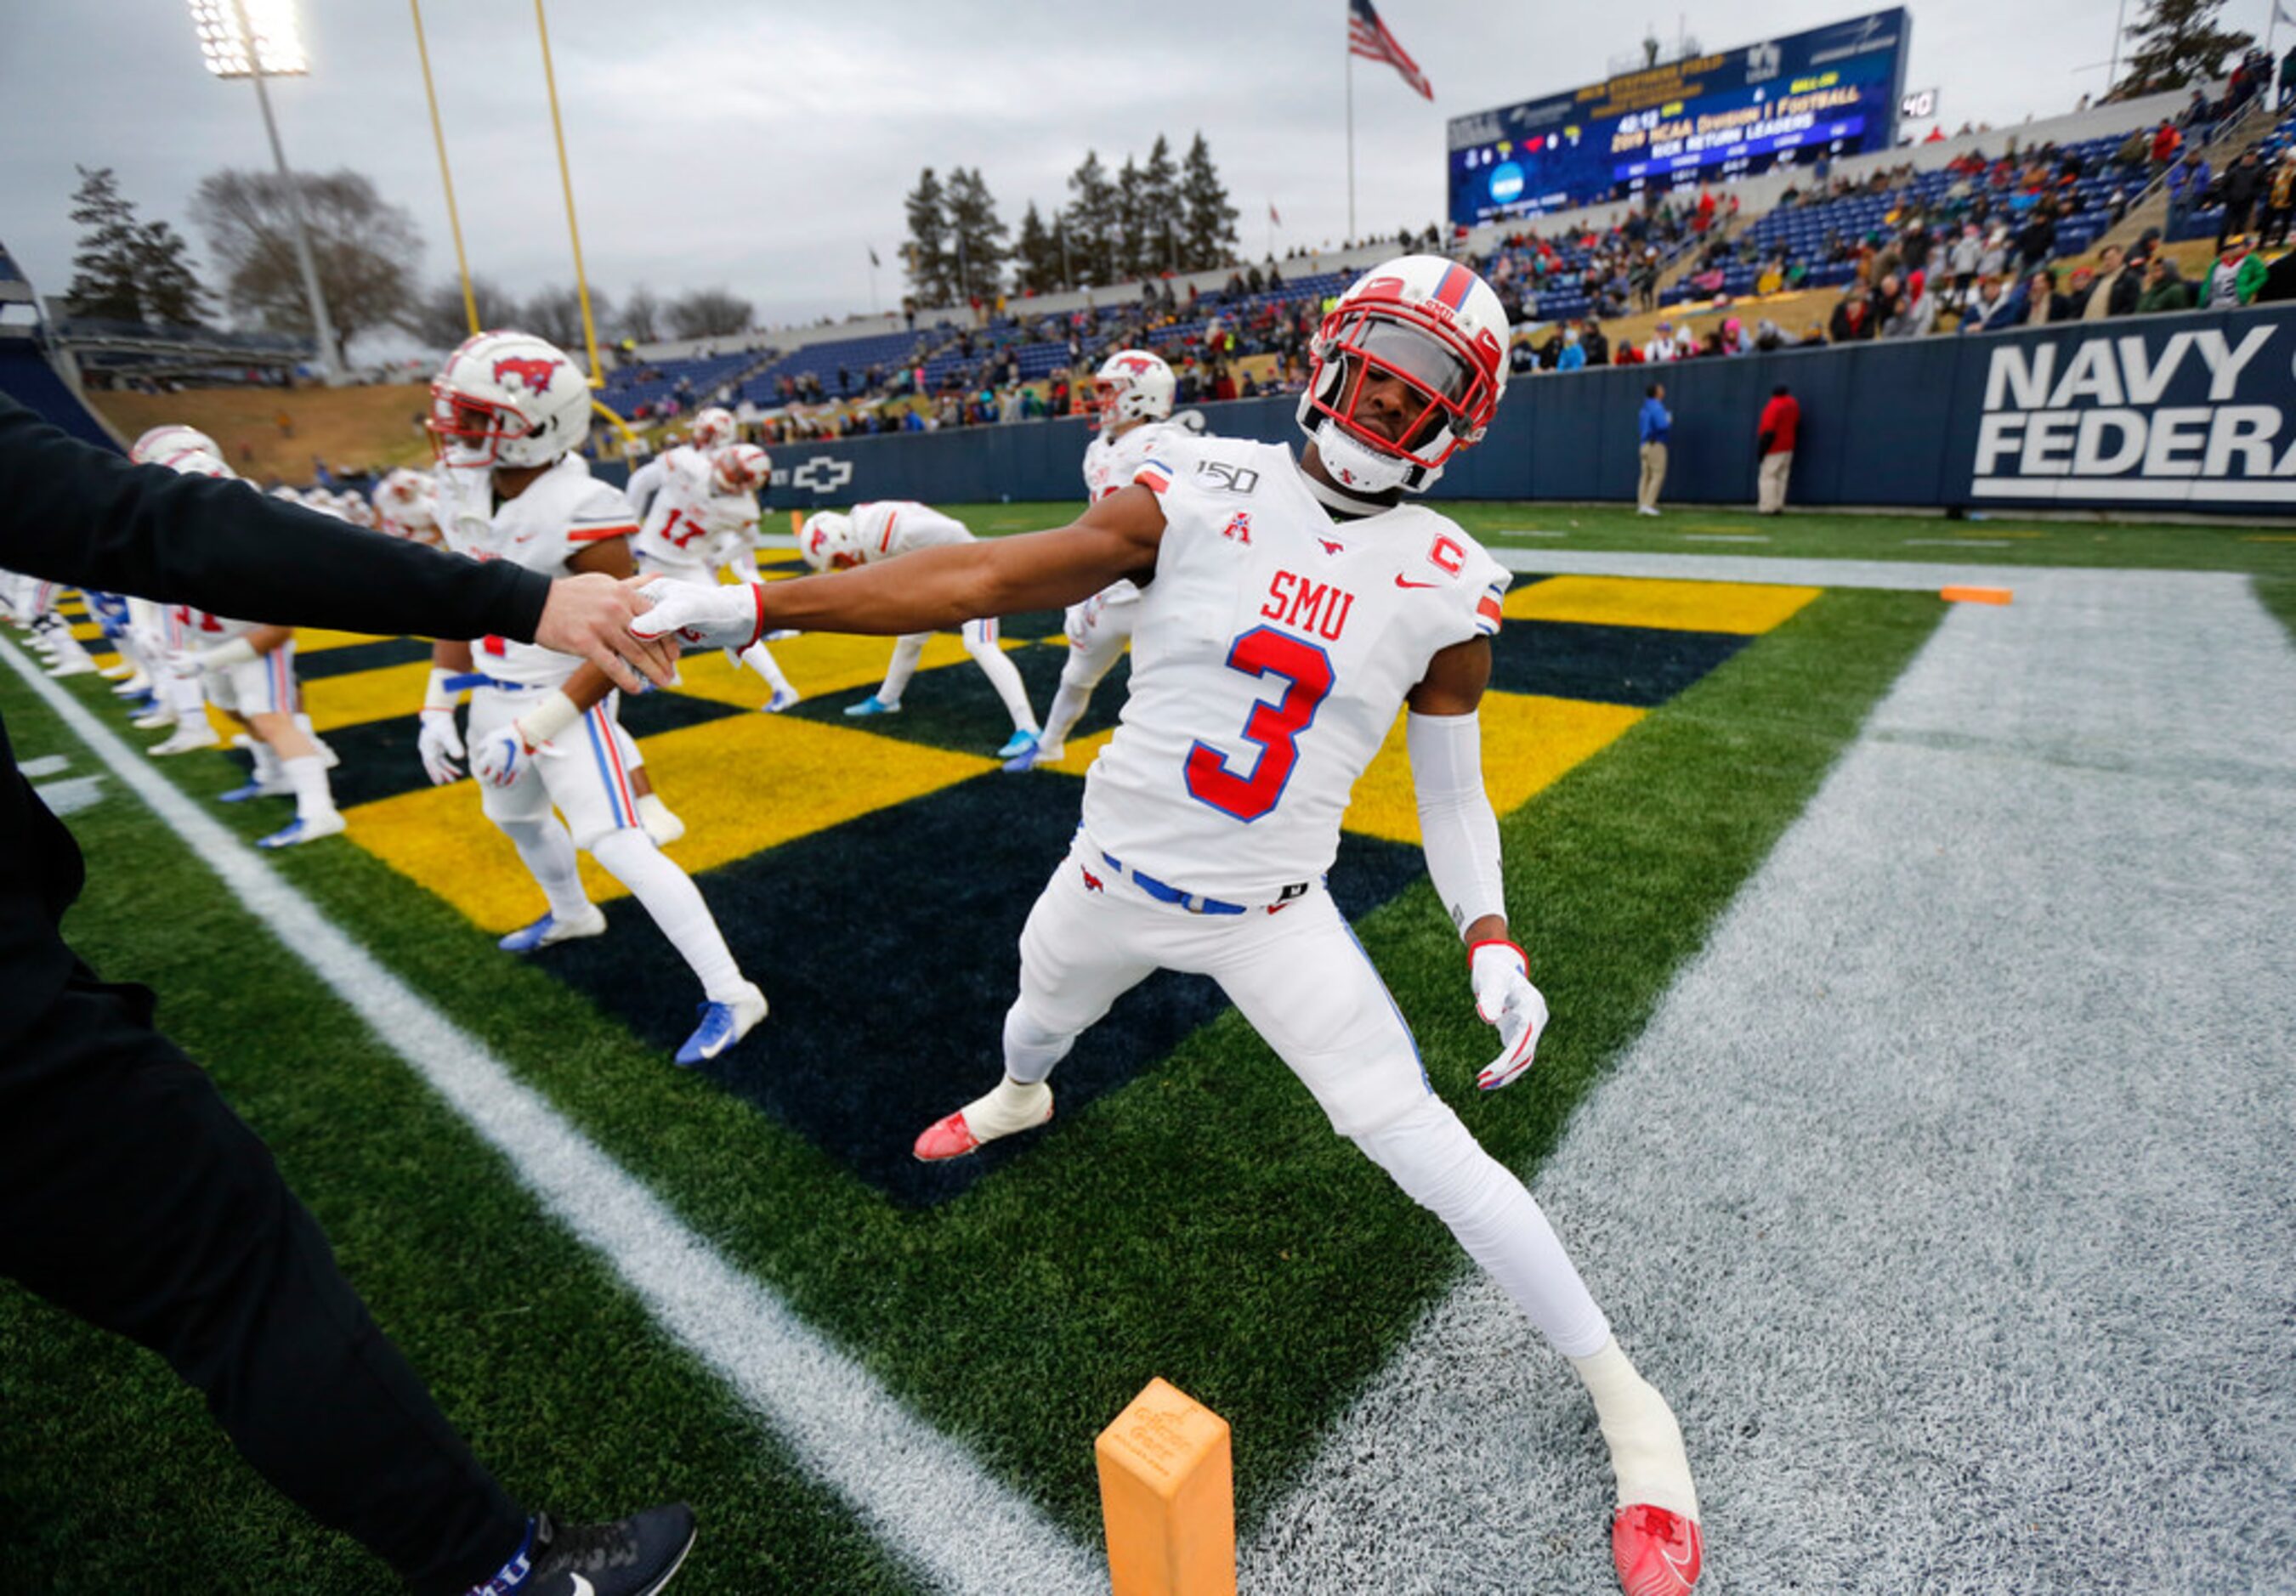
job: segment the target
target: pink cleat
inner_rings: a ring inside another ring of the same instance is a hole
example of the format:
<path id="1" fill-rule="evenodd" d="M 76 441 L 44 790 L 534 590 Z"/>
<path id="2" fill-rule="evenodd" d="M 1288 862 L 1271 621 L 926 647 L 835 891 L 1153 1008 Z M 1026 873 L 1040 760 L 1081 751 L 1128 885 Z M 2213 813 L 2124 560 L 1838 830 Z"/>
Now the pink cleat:
<path id="1" fill-rule="evenodd" d="M 914 1156 L 921 1161 L 944 1161 L 974 1153 L 986 1142 L 1047 1123 L 1053 1117 L 1052 1093 L 1041 1086 L 1034 1089 L 1043 1094 L 1043 1112 L 1003 1128 L 989 1128 L 985 1134 L 978 1134 L 967 1117 L 968 1112 L 985 1111 L 991 1125 L 999 1104 L 995 1093 L 944 1117 L 922 1133 L 913 1146 Z"/>
<path id="2" fill-rule="evenodd" d="M 1625 1596 L 1682 1596 L 1694 1588 L 1702 1571 L 1702 1543 L 1699 1524 L 1671 1511 L 1649 1504 L 1634 1504 L 1619 1510 L 1613 1519 L 1613 1550 L 1615 1568 Z"/>

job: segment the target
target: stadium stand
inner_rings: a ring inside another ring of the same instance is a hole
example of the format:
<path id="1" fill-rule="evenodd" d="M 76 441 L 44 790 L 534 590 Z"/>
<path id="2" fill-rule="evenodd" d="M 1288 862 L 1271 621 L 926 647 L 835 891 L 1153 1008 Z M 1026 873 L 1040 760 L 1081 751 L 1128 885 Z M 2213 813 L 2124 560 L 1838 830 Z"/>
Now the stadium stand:
<path id="1" fill-rule="evenodd" d="M 666 400 L 675 400 L 681 410 L 712 403 L 729 402 L 741 381 L 751 370 L 773 359 L 774 351 L 747 349 L 726 354 L 702 354 L 681 360 L 628 364 L 609 371 L 600 393 L 601 400 L 628 419 L 650 419 Z"/>

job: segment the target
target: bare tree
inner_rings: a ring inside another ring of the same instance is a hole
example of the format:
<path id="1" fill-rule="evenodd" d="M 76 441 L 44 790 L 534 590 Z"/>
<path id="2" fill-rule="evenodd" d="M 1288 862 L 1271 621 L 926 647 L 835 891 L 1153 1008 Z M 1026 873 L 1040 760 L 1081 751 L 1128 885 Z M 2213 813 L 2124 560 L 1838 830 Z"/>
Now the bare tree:
<path id="1" fill-rule="evenodd" d="M 441 350 L 453 350 L 471 335 L 461 283 L 449 278 L 423 291 L 398 319 L 398 326 L 429 347 Z M 521 327 L 523 312 L 515 299 L 490 280 L 474 274 L 472 288 L 482 331 Z"/>
<path id="2" fill-rule="evenodd" d="M 726 289 L 722 287 L 693 291 L 669 302 L 665 310 L 674 337 L 684 340 L 735 335 L 748 331 L 753 323 L 753 306 Z"/>
<path id="3" fill-rule="evenodd" d="M 297 174 L 291 178 L 300 200 L 319 282 L 340 347 L 364 332 L 398 322 L 416 299 L 416 270 L 424 245 L 407 210 L 382 200 L 369 177 L 346 168 L 329 174 Z M 272 173 L 226 169 L 203 179 L 192 202 L 191 216 L 226 274 L 225 298 L 231 311 L 270 329 L 309 335 L 313 330 L 296 256 L 288 181 Z"/>
<path id="4" fill-rule="evenodd" d="M 543 338 L 572 354 L 582 355 L 586 347 L 580 299 L 571 286 L 546 290 L 533 296 L 524 304 L 521 329 Z M 593 325 L 603 331 L 611 324 L 613 312 L 610 297 L 593 285 L 589 291 Z"/>
<path id="5" fill-rule="evenodd" d="M 622 337 L 641 343 L 656 341 L 662 336 L 663 306 L 649 286 L 640 282 L 622 303 L 619 331 Z"/>

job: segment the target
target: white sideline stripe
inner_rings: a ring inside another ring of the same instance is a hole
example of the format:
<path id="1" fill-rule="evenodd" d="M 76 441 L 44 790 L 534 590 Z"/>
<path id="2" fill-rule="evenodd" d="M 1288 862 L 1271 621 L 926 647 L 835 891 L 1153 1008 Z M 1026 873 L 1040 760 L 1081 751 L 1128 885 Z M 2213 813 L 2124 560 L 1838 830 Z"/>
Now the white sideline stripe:
<path id="1" fill-rule="evenodd" d="M 1106 1572 L 1028 1502 L 987 1473 L 961 1446 L 913 1414 L 862 1368 L 804 1323 L 771 1289 L 741 1273 L 482 1046 L 348 937 L 268 863 L 145 763 L 12 645 L 0 640 L 0 655 L 119 779 L 223 879 L 239 902 L 258 917 L 510 1164 L 546 1209 L 611 1264 L 661 1328 L 726 1379 L 816 1477 L 831 1487 L 890 1549 L 939 1589 L 984 1595 L 1105 1591 Z"/>

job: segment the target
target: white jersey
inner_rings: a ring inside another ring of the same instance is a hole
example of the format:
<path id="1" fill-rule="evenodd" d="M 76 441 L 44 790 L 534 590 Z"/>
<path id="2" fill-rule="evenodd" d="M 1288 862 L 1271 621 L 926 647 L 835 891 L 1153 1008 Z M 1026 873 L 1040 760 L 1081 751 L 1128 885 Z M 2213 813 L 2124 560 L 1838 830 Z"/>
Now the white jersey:
<path id="1" fill-rule="evenodd" d="M 636 525 L 628 501 L 618 488 L 593 478 L 581 457 L 569 454 L 533 480 L 518 497 L 496 506 L 489 469 L 441 470 L 437 515 L 449 549 L 481 559 L 504 560 L 554 577 L 570 573 L 570 561 L 591 543 L 636 534 Z M 583 663 L 578 657 L 492 636 L 473 646 L 474 669 L 503 681 L 529 686 L 561 685 Z"/>
<path id="2" fill-rule="evenodd" d="M 1163 444 L 1183 446 L 1195 435 L 1168 421 L 1144 422 L 1114 438 L 1103 431 L 1094 438 L 1084 454 L 1083 472 L 1088 500 L 1095 503 L 1132 484 L 1138 471 Z M 1096 596 L 1103 603 L 1136 602 L 1141 590 L 1128 579 L 1111 585 Z"/>
<path id="3" fill-rule="evenodd" d="M 1153 577 L 1136 610 L 1130 692 L 1112 740 L 1087 773 L 1082 822 L 1092 842 L 1123 863 L 1188 892 L 1245 904 L 1272 902 L 1287 888 L 1320 880 L 1332 863 L 1352 789 L 1390 732 L 1406 698 L 1442 648 L 1496 634 L 1509 574 L 1451 520 L 1411 503 L 1357 520 L 1336 520 L 1313 495 L 1289 449 L 1240 440 L 1206 438 L 1158 449 L 1138 478 L 1160 495 L 1166 523 Z"/>
<path id="4" fill-rule="evenodd" d="M 866 564 L 926 548 L 973 541 L 973 534 L 960 522 L 922 503 L 910 501 L 881 501 L 857 504 L 850 513 L 855 549 Z"/>
<path id="5" fill-rule="evenodd" d="M 755 549 L 760 508 L 753 494 L 728 495 L 717 490 L 710 456 L 696 449 L 683 446 L 671 450 L 632 477 L 632 493 L 652 489 L 644 520 L 634 547 L 639 560 L 661 565 L 698 566 L 713 573 L 742 553 Z"/>

